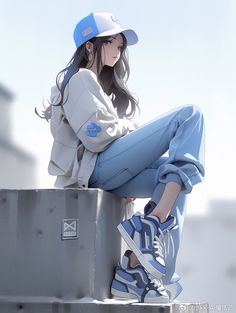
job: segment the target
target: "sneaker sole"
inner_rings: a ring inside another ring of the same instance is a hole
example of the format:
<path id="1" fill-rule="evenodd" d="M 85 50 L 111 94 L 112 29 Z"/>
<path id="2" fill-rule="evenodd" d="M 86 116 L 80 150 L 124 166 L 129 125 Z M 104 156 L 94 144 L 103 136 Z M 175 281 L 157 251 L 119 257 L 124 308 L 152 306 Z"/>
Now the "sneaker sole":
<path id="1" fill-rule="evenodd" d="M 118 299 L 134 299 L 140 302 L 140 298 L 137 296 L 133 294 L 128 293 L 119 291 L 115 289 L 111 288 L 111 291 L 112 295 Z M 158 297 L 148 298 L 144 299 L 144 303 L 159 303 L 163 304 L 166 303 L 170 303 L 169 301 L 169 297 L 162 296 Z"/>
<path id="2" fill-rule="evenodd" d="M 119 224 L 117 227 L 121 235 L 126 242 L 130 248 L 135 254 L 142 265 L 148 272 L 156 278 L 159 279 L 163 277 L 165 275 L 156 269 L 147 261 L 142 253 L 139 249 L 136 244 L 131 238 L 122 225 L 123 224 Z"/>
<path id="3" fill-rule="evenodd" d="M 111 294 L 118 299 L 130 299 L 139 301 L 138 296 L 137 296 L 133 294 L 128 293 L 116 290 L 117 289 L 111 288 Z"/>

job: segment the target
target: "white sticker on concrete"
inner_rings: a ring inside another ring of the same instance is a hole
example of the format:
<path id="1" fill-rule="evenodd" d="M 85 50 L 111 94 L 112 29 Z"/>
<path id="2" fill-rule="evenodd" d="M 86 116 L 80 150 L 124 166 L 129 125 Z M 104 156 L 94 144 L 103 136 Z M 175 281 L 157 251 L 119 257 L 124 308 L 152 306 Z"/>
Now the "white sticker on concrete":
<path id="1" fill-rule="evenodd" d="M 71 239 L 77 239 L 78 237 L 78 219 L 63 219 L 62 224 L 62 240 Z"/>

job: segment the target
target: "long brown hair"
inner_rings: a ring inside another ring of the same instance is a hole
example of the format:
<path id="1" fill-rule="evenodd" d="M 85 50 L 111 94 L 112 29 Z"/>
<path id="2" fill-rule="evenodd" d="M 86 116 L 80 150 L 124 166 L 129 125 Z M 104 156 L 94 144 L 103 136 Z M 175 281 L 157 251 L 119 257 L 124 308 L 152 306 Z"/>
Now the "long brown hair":
<path id="1" fill-rule="evenodd" d="M 101 62 L 101 49 L 103 44 L 109 41 L 110 36 L 104 37 L 95 37 L 89 40 L 89 41 L 93 43 L 94 55 L 97 54 L 97 73 L 99 73 L 98 80 L 104 91 L 109 96 L 111 96 L 111 100 L 113 104 L 114 108 L 116 108 L 118 116 L 121 118 L 125 117 L 130 119 L 135 114 L 137 107 L 139 110 L 138 102 L 129 91 L 126 84 L 130 74 L 129 62 L 128 61 L 127 41 L 124 35 L 121 33 L 123 40 L 123 46 L 121 49 L 121 54 L 119 59 L 113 67 L 105 66 L 102 67 Z M 71 77 L 81 68 L 85 68 L 88 62 L 88 52 L 84 44 L 77 49 L 66 67 L 59 72 L 56 77 L 56 83 L 57 87 L 60 92 L 60 100 L 57 104 L 53 104 L 49 101 L 50 106 L 43 111 L 41 117 L 35 107 L 35 113 L 40 117 L 45 119 L 48 121 L 51 117 L 51 105 L 59 106 L 62 105 L 68 100 L 64 98 L 64 90 Z M 61 85 L 59 82 L 63 74 L 63 79 Z M 130 109 L 128 113 L 127 111 L 130 105 Z"/>

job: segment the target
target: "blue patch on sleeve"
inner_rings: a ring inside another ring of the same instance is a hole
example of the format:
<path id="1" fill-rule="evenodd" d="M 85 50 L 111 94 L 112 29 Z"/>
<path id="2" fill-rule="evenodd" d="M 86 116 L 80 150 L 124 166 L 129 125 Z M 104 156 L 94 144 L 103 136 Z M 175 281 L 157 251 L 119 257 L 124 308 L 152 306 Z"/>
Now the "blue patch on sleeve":
<path id="1" fill-rule="evenodd" d="M 86 130 L 86 135 L 90 137 L 96 137 L 98 133 L 102 131 L 102 128 L 95 123 L 93 122 L 91 122 L 91 123 L 87 125 Z"/>

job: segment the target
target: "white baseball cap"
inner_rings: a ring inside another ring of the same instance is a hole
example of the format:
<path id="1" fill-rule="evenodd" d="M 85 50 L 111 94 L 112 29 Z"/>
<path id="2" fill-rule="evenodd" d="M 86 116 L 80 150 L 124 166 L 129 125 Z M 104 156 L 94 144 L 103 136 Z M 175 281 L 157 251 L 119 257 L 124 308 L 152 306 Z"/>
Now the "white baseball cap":
<path id="1" fill-rule="evenodd" d="M 127 40 L 127 45 L 135 45 L 138 41 L 138 37 L 135 31 L 131 29 L 127 28 L 122 28 L 117 20 L 111 13 L 107 12 L 96 12 L 90 14 L 84 18 L 76 25 L 73 36 L 75 43 L 77 48 L 90 39 L 94 37 L 100 37 L 116 35 L 116 34 L 123 33 Z"/>

